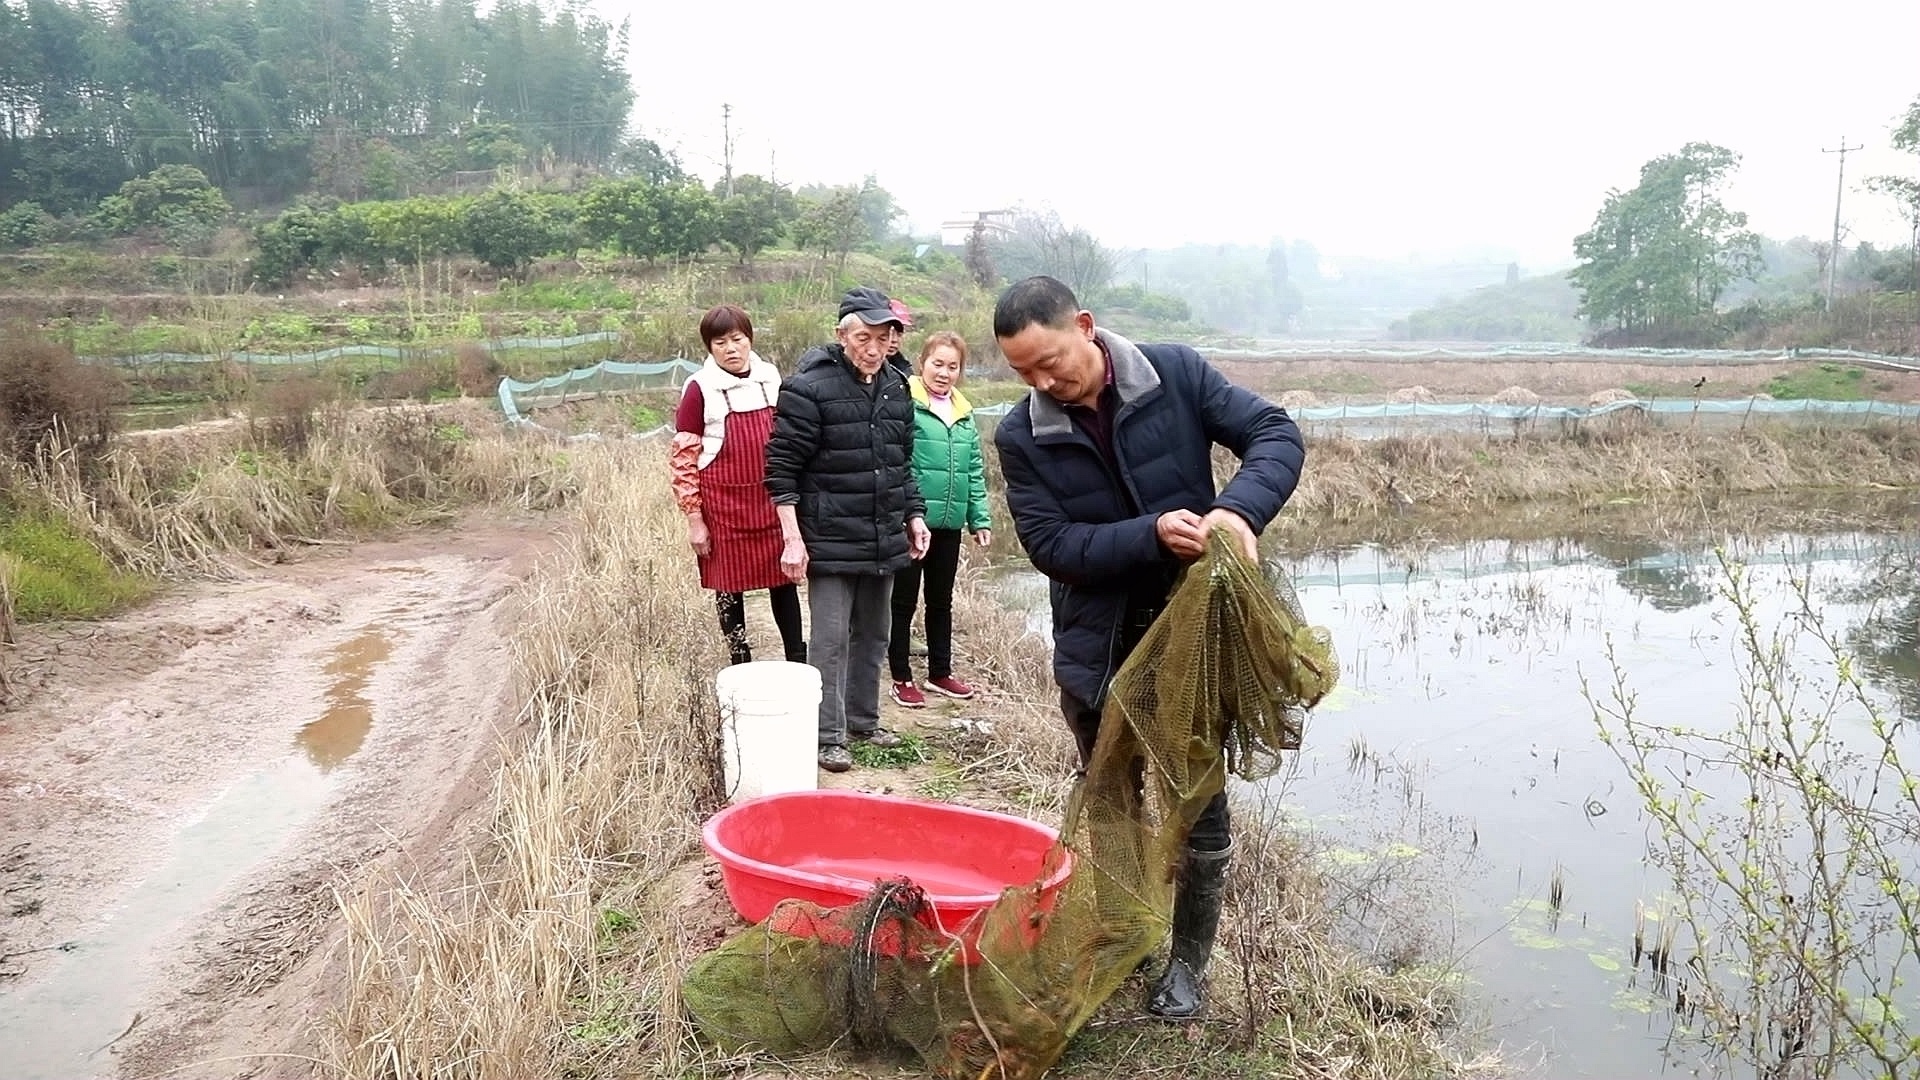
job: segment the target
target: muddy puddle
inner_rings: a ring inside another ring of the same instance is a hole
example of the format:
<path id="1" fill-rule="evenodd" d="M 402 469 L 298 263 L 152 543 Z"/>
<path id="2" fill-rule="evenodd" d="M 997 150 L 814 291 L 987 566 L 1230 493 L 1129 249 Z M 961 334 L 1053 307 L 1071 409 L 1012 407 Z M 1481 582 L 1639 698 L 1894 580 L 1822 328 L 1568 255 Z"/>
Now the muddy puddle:
<path id="1" fill-rule="evenodd" d="M 360 751 L 376 720 L 367 696 L 367 685 L 393 648 L 388 633 L 374 627 L 332 649 L 322 665 L 328 684 L 323 712 L 300 728 L 282 758 L 238 780 L 175 829 L 164 862 L 112 909 L 99 911 L 94 929 L 77 940 L 54 945 L 61 955 L 24 987 L 0 997 L 0 1044 L 6 1044 L 4 1075 L 10 1080 L 110 1075 L 115 1071 L 110 1049 L 145 1019 L 134 1011 L 162 943 L 183 932 L 218 902 L 224 890 L 266 862 L 325 805 L 339 784 L 336 772 Z"/>
<path id="2" fill-rule="evenodd" d="M 379 630 L 368 630 L 336 650 L 323 669 L 331 681 L 326 695 L 327 707 L 321 716 L 303 726 L 297 737 L 298 744 L 310 762 L 323 772 L 329 772 L 359 751 L 372 725 L 372 708 L 365 691 L 375 666 L 390 657 L 392 646 L 389 636 Z"/>
<path id="3" fill-rule="evenodd" d="M 194 402 L 129 405 L 115 411 L 120 429 L 124 431 L 148 431 L 176 427 L 225 416 L 225 410 L 216 403 L 204 401 Z"/>
<path id="4" fill-rule="evenodd" d="M 1313 716 L 1291 772 L 1243 795 L 1309 827 L 1344 893 L 1350 943 L 1386 966 L 1434 962 L 1455 968 L 1464 984 L 1465 1025 L 1523 1074 L 1559 1080 L 1686 1073 L 1699 1063 L 1697 1048 L 1675 1035 L 1674 986 L 1653 965 L 1674 963 L 1671 878 L 1648 861 L 1650 827 L 1625 767 L 1601 740 L 1581 679 L 1605 691 L 1617 662 L 1642 715 L 1709 724 L 1734 720 L 1742 697 L 1738 618 L 1720 589 L 1723 573 L 1712 546 L 1610 534 L 1606 539 L 1429 544 L 1414 555 L 1367 546 L 1284 559 L 1311 620 L 1331 630 L 1343 664 L 1343 683 Z M 1749 568 L 1761 626 L 1790 631 L 1796 618 L 1792 580 L 1804 580 L 1823 619 L 1856 661 L 1872 696 L 1893 716 L 1920 722 L 1920 539 L 1904 534 L 1774 535 L 1728 543 L 1727 552 Z M 1806 671 L 1834 670 L 1833 656 L 1807 634 L 1783 634 L 1789 654 Z M 1045 595 L 1029 570 L 1017 594 L 1044 635 Z M 1731 783 L 1700 780 L 1710 798 L 1739 799 Z"/>

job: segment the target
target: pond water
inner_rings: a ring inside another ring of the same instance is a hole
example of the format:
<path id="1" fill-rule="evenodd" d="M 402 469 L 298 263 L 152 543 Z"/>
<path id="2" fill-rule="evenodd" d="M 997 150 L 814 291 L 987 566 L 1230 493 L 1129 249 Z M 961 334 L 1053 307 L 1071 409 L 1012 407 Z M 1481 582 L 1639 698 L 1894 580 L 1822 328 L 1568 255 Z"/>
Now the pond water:
<path id="1" fill-rule="evenodd" d="M 225 409 L 210 401 L 195 402 L 130 405 L 118 410 L 120 429 L 124 431 L 147 431 L 181 426 L 226 415 Z"/>
<path id="2" fill-rule="evenodd" d="M 1468 983 L 1469 1021 L 1522 1074 L 1555 1080 L 1689 1072 L 1689 1053 L 1674 1042 L 1670 991 L 1655 992 L 1645 958 L 1633 955 L 1637 926 L 1654 942 L 1671 901 L 1671 880 L 1647 859 L 1652 832 L 1626 769 L 1602 740 L 1581 680 L 1608 694 L 1617 661 L 1642 718 L 1687 718 L 1704 726 L 1735 719 L 1741 695 L 1738 625 L 1712 545 L 1614 538 L 1521 543 L 1502 541 L 1430 545 L 1414 555 L 1365 546 L 1284 558 L 1310 621 L 1330 629 L 1342 662 L 1343 684 L 1310 718 L 1304 747 L 1286 774 L 1246 794 L 1308 823 L 1324 841 L 1335 878 L 1355 883 L 1353 942 L 1389 963 L 1403 957 L 1457 962 Z M 1822 620 L 1857 657 L 1871 694 L 1892 714 L 1920 721 L 1920 543 L 1909 521 L 1903 534 L 1775 535 L 1724 544 L 1724 551 L 1748 567 L 1762 626 L 1790 624 L 1797 606 L 1793 581 L 1804 581 Z M 1789 644 L 1801 668 L 1834 670 L 1830 652 L 1803 634 Z"/>

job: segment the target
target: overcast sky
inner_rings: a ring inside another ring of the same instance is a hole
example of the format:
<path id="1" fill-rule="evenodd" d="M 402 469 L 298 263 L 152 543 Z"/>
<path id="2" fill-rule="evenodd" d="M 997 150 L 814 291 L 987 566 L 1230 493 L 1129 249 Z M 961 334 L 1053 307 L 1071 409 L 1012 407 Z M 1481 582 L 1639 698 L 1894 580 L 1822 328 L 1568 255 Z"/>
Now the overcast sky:
<path id="1" fill-rule="evenodd" d="M 1110 3 L 987 0 L 825 7 L 788 1 L 639 5 L 593 0 L 614 21 L 630 13 L 636 121 L 707 181 L 721 176 L 723 102 L 732 105 L 735 173 L 774 171 L 785 182 L 854 182 L 872 172 L 924 233 L 969 211 L 1012 205 L 1049 206 L 1114 247 L 1308 238 L 1327 254 L 1442 257 L 1468 249 L 1503 249 L 1537 270 L 1572 262 L 1570 238 L 1589 227 L 1609 187 L 1632 187 L 1642 162 L 1694 140 L 1716 142 L 1744 156 L 1726 200 L 1768 236 L 1829 235 L 1833 212 L 1839 140 L 1865 148 L 1847 156 L 1844 220 L 1854 240 L 1900 244 L 1908 232 L 1889 201 L 1855 183 L 1878 172 L 1920 172 L 1920 160 L 1889 149 L 1890 125 L 1920 93 L 1920 0 L 1835 0 L 1795 5 L 1709 0 L 1526 0 Z"/>

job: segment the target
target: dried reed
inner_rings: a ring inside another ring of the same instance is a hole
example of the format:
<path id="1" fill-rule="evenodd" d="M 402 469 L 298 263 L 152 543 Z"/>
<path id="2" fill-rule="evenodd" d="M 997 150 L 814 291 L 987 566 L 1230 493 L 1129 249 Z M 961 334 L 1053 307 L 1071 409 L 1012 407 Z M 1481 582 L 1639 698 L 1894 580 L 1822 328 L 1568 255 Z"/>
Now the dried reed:
<path id="1" fill-rule="evenodd" d="M 259 430 L 237 425 L 190 429 L 177 437 L 149 437 L 117 444 L 89 462 L 59 447 L 26 471 L 24 489 L 83 532 L 119 566 L 157 577 L 221 572 L 235 553 L 270 551 L 332 534 L 440 518 L 460 503 L 475 501 L 543 508 L 562 503 L 574 489 L 560 447 L 505 431 L 477 405 L 441 409 L 399 408 L 325 411 L 295 449 L 261 442 Z"/>
<path id="2" fill-rule="evenodd" d="M 1590 502 L 1623 496 L 1698 498 L 1752 493 L 1847 487 L 1920 487 L 1920 425 L 1889 422 L 1863 426 L 1755 426 L 1743 431 L 1716 432 L 1630 427 L 1569 435 L 1525 435 L 1515 438 L 1457 434 L 1398 436 L 1374 440 L 1310 437 L 1306 470 L 1289 509 L 1309 521 L 1349 521 L 1394 511 L 1387 483 L 1411 498 L 1414 512 L 1468 512 L 1539 501 Z"/>

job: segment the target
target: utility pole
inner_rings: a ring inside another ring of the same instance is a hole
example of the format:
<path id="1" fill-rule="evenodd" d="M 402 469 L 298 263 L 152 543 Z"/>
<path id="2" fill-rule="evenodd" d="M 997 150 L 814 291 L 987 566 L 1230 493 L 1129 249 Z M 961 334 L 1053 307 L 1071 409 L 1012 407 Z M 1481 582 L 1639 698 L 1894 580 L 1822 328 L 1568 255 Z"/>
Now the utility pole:
<path id="1" fill-rule="evenodd" d="M 733 183 L 731 169 L 730 105 L 723 103 L 723 144 L 725 197 L 730 199 L 733 195 Z"/>
<path id="2" fill-rule="evenodd" d="M 1844 189 L 1844 159 L 1848 152 L 1863 148 L 1859 145 L 1847 146 L 1844 135 L 1837 150 L 1822 149 L 1822 153 L 1838 153 L 1838 176 L 1836 194 L 1836 204 L 1831 247 L 1829 255 L 1828 277 L 1825 304 L 1826 314 L 1831 314 L 1835 282 L 1840 255 L 1841 199 Z"/>

